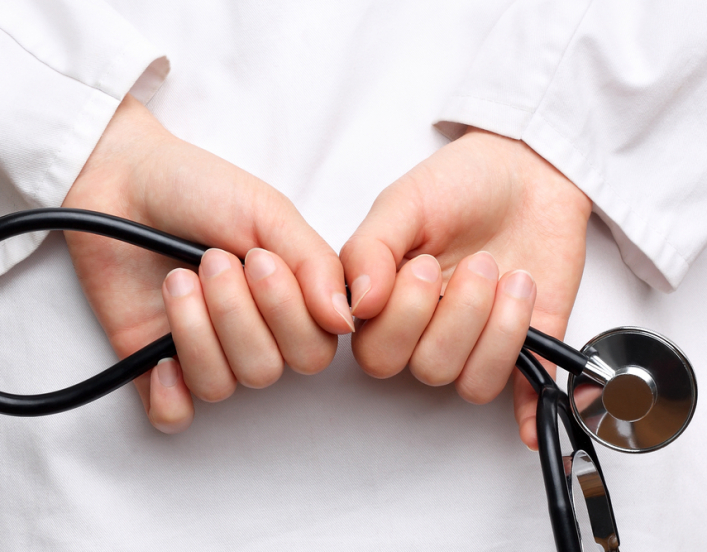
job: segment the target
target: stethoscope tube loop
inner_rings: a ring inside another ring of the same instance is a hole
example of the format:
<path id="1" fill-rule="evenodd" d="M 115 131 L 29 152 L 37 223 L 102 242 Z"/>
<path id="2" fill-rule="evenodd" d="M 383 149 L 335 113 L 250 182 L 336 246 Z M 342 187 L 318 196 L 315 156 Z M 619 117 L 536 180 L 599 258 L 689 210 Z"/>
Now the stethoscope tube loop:
<path id="1" fill-rule="evenodd" d="M 0 217 L 0 241 L 25 233 L 40 231 L 60 230 L 85 232 L 104 236 L 135 245 L 189 264 L 198 265 L 203 255 L 208 248 L 141 224 L 108 214 L 79 209 L 57 208 L 27 210 Z"/>
<path id="2" fill-rule="evenodd" d="M 49 208 L 18 212 L 0 218 L 0 241 L 21 234 L 38 231 L 58 230 L 87 232 L 123 241 L 192 265 L 198 266 L 207 247 L 116 216 L 86 210 L 59 208 Z M 18 395 L 0 392 L 0 413 L 18 416 L 38 416 L 52 414 L 78 407 L 107 394 L 149 370 L 161 359 L 175 355 L 177 350 L 169 333 L 88 380 L 58 391 L 34 395 Z M 588 360 L 586 356 L 558 340 L 530 327 L 525 342 L 526 347 L 576 375 L 581 373 Z M 536 359 L 526 352 L 519 362 L 528 367 L 534 378 L 536 390 L 550 384 L 546 381 L 549 376 L 542 376 Z"/>
<path id="3" fill-rule="evenodd" d="M 144 373 L 162 359 L 176 355 L 176 348 L 171 333 L 158 339 L 100 373 L 80 383 L 54 392 L 32 395 L 19 395 L 0 392 L 0 413 L 16 416 L 33 417 L 54 414 L 70 410 L 84 405 L 112 392 Z"/>

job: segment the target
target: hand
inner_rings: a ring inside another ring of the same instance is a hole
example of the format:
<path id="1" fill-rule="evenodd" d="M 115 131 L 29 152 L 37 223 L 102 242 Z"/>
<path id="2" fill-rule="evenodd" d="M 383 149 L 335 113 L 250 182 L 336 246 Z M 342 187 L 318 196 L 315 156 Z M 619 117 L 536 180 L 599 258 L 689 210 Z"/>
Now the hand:
<path id="1" fill-rule="evenodd" d="M 152 425 L 169 434 L 188 428 L 194 413 L 191 393 L 206 401 L 221 401 L 233 393 L 237 381 L 258 389 L 278 380 L 285 362 L 300 373 L 313 374 L 328 366 L 336 351 L 337 334 L 350 332 L 352 320 L 346 301 L 342 268 L 334 251 L 308 226 L 289 200 L 273 188 L 222 159 L 174 137 L 138 101 L 128 96 L 122 103 L 62 205 L 115 214 L 217 249 L 207 251 L 197 273 L 182 268 L 174 261 L 127 244 L 88 234 L 69 232 L 65 233 L 75 268 L 90 303 L 118 355 L 122 358 L 171 330 L 179 357 L 134 380 Z M 245 271 L 237 257 L 245 258 Z"/>
<path id="2" fill-rule="evenodd" d="M 531 321 L 535 328 L 562 339 L 582 275 L 585 253 L 586 225 L 591 212 L 591 201 L 565 177 L 521 142 L 474 129 L 440 150 L 382 192 L 361 225 L 344 246 L 340 255 L 352 293 L 353 314 L 366 321 L 351 338 L 354 355 L 364 370 L 375 377 L 390 377 L 409 365 L 411 372 L 421 381 L 431 386 L 454 382 L 459 394 L 469 402 L 484 403 L 498 396 L 510 375 Z M 517 373 L 514 385 L 514 405 L 522 442 L 537 450 L 535 419 L 536 396 L 525 378 Z M 555 367 L 546 366 L 553 375 Z"/>

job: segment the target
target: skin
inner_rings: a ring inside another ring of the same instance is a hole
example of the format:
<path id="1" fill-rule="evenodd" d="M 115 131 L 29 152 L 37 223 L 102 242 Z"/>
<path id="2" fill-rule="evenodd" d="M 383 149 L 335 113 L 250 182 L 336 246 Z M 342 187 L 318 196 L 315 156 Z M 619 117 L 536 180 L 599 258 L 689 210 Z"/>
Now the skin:
<path id="1" fill-rule="evenodd" d="M 436 386 L 454 382 L 462 398 L 479 404 L 492 400 L 505 386 L 529 324 L 562 339 L 581 278 L 591 202 L 576 187 L 523 143 L 475 130 L 440 150 L 382 192 L 364 221 L 341 251 L 340 259 L 308 225 L 287 198 L 263 182 L 223 160 L 169 134 L 138 101 L 126 97 L 63 203 L 65 207 L 85 208 L 114 214 L 217 248 L 207 251 L 197 274 L 168 259 L 107 238 L 67 232 L 67 243 L 84 290 L 119 357 L 123 358 L 168 331 L 173 331 L 179 358 L 167 359 L 135 382 L 152 425 L 167 433 L 182 431 L 190 425 L 194 412 L 192 395 L 207 401 L 220 401 L 231 395 L 238 382 L 259 389 L 277 381 L 286 363 L 300 373 L 314 374 L 328 365 L 336 352 L 336 335 L 353 330 L 351 315 L 343 302 L 345 270 L 359 327 L 352 340 L 354 354 L 365 371 L 376 377 L 389 377 L 408 366 L 419 381 Z M 524 378 L 515 376 L 515 410 L 523 442 L 536 449 L 535 395 Z"/>
<path id="2" fill-rule="evenodd" d="M 121 104 L 65 200 L 62 206 L 95 210 L 121 216 L 214 248 L 207 251 L 197 272 L 158 255 L 108 238 L 67 231 L 66 237 L 77 274 L 92 307 L 121 359 L 172 330 L 179 359 L 169 359 L 134 381 L 151 423 L 166 434 L 185 430 L 194 418 L 193 396 L 206 401 L 222 401 L 233 393 L 238 382 L 254 388 L 266 387 L 279 379 L 285 363 L 302 374 L 313 374 L 325 368 L 335 356 L 338 334 L 350 332 L 354 323 L 345 304 L 343 271 L 335 251 L 307 224 L 289 200 L 273 188 L 230 163 L 173 136 L 136 100 L 128 95 Z M 238 257 L 246 259 L 244 270 Z"/>
<path id="3" fill-rule="evenodd" d="M 460 396 L 476 404 L 488 403 L 501 392 L 512 372 L 529 325 L 562 340 L 581 279 L 585 256 L 586 229 L 592 203 L 576 186 L 522 142 L 471 128 L 466 135 L 442 148 L 382 192 L 357 230 L 339 253 L 351 289 L 358 330 L 351 340 L 355 357 L 365 371 L 376 378 L 390 377 L 406 367 L 424 384 L 436 386 L 454 383 Z M 521 439 L 530 449 L 537 450 L 535 415 L 537 396 L 523 376 L 514 371 L 514 403 Z M 554 366 L 545 366 L 554 375 Z"/>

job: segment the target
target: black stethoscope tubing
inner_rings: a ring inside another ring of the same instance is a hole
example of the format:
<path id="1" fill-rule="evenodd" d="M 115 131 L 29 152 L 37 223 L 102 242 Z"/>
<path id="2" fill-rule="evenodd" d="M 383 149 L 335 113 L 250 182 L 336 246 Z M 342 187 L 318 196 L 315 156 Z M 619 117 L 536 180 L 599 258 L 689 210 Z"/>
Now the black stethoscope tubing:
<path id="1" fill-rule="evenodd" d="M 202 256 L 209 248 L 160 231 L 138 223 L 107 214 L 85 210 L 61 208 L 48 208 L 23 211 L 0 217 L 0 241 L 29 232 L 60 230 L 87 232 L 123 241 L 195 266 L 200 264 Z M 82 382 L 54 392 L 32 395 L 20 395 L 0 392 L 0 413 L 17 416 L 39 416 L 57 413 L 75 408 L 97 399 L 119 388 L 156 365 L 159 360 L 176 355 L 176 349 L 170 333 L 151 343 L 100 373 Z M 523 348 L 534 352 L 576 375 L 580 375 L 590 358 L 562 342 L 530 327 Z M 522 370 L 538 393 L 543 386 L 555 384 L 547 374 L 542 374 L 537 371 L 529 373 Z M 530 366 L 534 364 L 521 361 L 522 366 Z"/>

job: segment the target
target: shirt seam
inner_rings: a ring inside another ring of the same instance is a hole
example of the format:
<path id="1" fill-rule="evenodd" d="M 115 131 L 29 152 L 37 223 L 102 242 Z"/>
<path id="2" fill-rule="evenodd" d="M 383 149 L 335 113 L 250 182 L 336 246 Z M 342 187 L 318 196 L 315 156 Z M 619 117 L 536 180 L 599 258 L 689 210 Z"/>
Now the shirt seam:
<path id="1" fill-rule="evenodd" d="M 81 84 L 85 86 L 89 86 L 71 75 L 67 75 L 44 61 L 31 51 L 26 48 L 23 44 L 4 28 L 0 28 L 0 30 L 6 35 L 14 42 L 24 51 L 31 56 L 37 61 L 46 67 L 50 69 L 56 73 L 72 80 Z"/>
<path id="2" fill-rule="evenodd" d="M 572 42 L 587 14 L 594 0 L 590 0 L 575 28 L 572 34 L 565 45 L 559 57 L 559 60 L 552 75 L 550 77 L 547 85 L 536 107 L 525 107 L 511 103 L 494 100 L 476 95 L 455 95 L 455 97 L 462 98 L 471 98 L 499 105 L 508 107 L 529 113 L 534 114 L 545 98 L 554 80 L 565 57 L 567 50 Z"/>
<path id="3" fill-rule="evenodd" d="M 592 5 L 594 0 L 590 0 L 585 10 L 577 24 L 572 34 L 565 45 L 559 57 L 559 60 L 552 75 L 549 79 L 546 87 L 534 111 L 538 109 L 547 95 L 548 91 L 552 85 L 565 58 L 567 51 L 572 43 L 577 33 L 588 13 L 588 12 Z"/>

